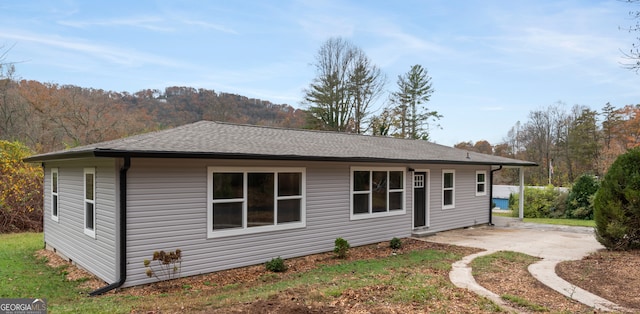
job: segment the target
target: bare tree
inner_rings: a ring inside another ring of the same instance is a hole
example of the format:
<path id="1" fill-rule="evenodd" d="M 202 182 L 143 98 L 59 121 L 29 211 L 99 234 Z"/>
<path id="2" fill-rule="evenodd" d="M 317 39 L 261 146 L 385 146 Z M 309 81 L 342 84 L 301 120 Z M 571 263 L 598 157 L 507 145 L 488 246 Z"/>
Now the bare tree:
<path id="1" fill-rule="evenodd" d="M 640 37 L 636 37 L 636 42 L 632 43 L 631 48 L 627 51 L 622 51 L 624 57 L 630 61 L 622 65 L 627 69 L 635 71 L 636 73 L 640 72 Z M 630 10 L 629 13 L 630 17 L 636 21 L 635 25 L 627 27 L 622 27 L 620 28 L 626 30 L 629 32 L 636 32 L 640 31 L 640 10 Z M 640 0 L 624 0 L 629 4 L 635 4 L 640 3 Z"/>
<path id="2" fill-rule="evenodd" d="M 383 90 L 385 82 L 385 78 L 378 67 L 374 65 L 362 50 L 340 37 L 327 40 L 321 47 L 318 52 L 315 65 L 317 74 L 310 86 L 305 91 L 304 101 L 308 104 L 311 117 L 311 127 L 337 131 L 362 133 L 370 105 L 379 97 Z"/>
<path id="3" fill-rule="evenodd" d="M 359 134 L 364 132 L 363 126 L 367 124 L 365 120 L 369 115 L 369 109 L 374 101 L 375 102 L 383 92 L 386 81 L 386 77 L 377 66 L 372 64 L 369 58 L 359 49 L 354 52 L 353 68 L 350 70 L 349 81 L 349 92 L 352 103 L 354 126 L 354 132 Z"/>

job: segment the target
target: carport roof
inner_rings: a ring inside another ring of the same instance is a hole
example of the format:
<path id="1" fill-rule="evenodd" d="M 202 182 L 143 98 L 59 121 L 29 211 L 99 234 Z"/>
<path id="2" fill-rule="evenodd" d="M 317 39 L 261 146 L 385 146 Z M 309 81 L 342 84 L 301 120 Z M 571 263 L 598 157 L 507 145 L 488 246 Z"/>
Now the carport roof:
<path id="1" fill-rule="evenodd" d="M 161 158 L 228 158 L 251 159 L 340 161 L 407 163 L 472 164 L 514 166 L 538 166 L 532 162 L 466 151 L 426 141 L 361 135 L 344 133 L 234 124 L 208 121 L 201 121 L 179 127 L 124 138 L 77 147 L 66 150 L 36 155 L 24 160 L 30 162 L 91 157 L 138 157 Z"/>

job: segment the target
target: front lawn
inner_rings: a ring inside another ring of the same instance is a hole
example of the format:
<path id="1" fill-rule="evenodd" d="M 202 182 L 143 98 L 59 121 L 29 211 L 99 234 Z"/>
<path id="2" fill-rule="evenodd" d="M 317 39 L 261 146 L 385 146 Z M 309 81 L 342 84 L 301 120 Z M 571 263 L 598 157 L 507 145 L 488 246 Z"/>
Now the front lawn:
<path id="1" fill-rule="evenodd" d="M 351 248 L 347 260 L 334 259 L 332 252 L 284 261 L 291 267 L 284 273 L 270 273 L 260 265 L 121 290 L 96 297 L 87 297 L 90 288 L 84 288 L 82 284 L 87 278 L 69 282 L 65 275 L 75 266 L 48 267 L 45 260 L 36 258 L 35 252 L 43 247 L 43 234 L 24 233 L 20 234 L 0 235 L 0 297 L 9 298 L 37 297 L 47 299 L 49 313 L 77 313 L 186 312 L 247 313 L 268 311 L 321 313 L 380 312 L 412 313 L 441 312 L 493 313 L 502 309 L 486 299 L 452 285 L 447 278 L 451 263 L 477 250 L 437 244 L 405 238 L 403 248 L 394 256 L 387 243 Z M 308 269 L 298 266 L 312 264 Z"/>

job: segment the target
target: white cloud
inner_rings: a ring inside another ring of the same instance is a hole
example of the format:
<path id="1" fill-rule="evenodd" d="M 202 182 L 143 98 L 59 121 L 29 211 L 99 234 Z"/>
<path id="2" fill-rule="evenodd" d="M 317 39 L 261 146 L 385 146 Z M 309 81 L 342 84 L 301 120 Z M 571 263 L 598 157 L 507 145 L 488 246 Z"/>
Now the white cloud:
<path id="1" fill-rule="evenodd" d="M 186 19 L 181 21 L 183 23 L 187 25 L 193 25 L 209 29 L 212 29 L 220 32 L 232 34 L 238 34 L 238 32 L 231 28 L 229 28 L 223 25 L 215 24 L 203 21 L 190 20 Z"/>
<path id="2" fill-rule="evenodd" d="M 132 67 L 137 67 L 147 64 L 151 64 L 172 67 L 191 67 L 190 65 L 163 57 L 146 53 L 104 45 L 92 43 L 82 40 L 54 35 L 26 33 L 15 30 L 4 30 L 0 31 L 0 38 L 41 45 L 39 49 L 46 49 L 57 48 L 68 52 L 79 53 L 83 55 L 108 61 L 109 63 Z"/>
<path id="3" fill-rule="evenodd" d="M 138 17 L 120 18 L 108 19 L 85 21 L 63 20 L 58 21 L 58 24 L 78 28 L 84 28 L 94 26 L 108 27 L 121 26 L 128 26 L 146 29 L 148 30 L 166 32 L 174 31 L 174 28 L 168 27 L 166 22 L 163 18 L 155 16 L 140 16 Z"/>

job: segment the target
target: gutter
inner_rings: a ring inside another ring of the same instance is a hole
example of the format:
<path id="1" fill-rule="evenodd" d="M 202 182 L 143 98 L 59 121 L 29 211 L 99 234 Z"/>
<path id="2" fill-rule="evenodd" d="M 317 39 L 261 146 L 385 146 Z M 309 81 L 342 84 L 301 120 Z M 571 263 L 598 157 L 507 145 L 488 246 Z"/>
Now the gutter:
<path id="1" fill-rule="evenodd" d="M 95 296 L 103 294 L 114 289 L 118 288 L 124 284 L 126 280 L 126 247 L 127 243 L 126 234 L 127 190 L 127 172 L 130 167 L 130 156 L 124 156 L 124 163 L 120 170 L 119 185 L 120 198 L 119 241 L 119 253 L 120 257 L 119 264 L 119 279 L 118 281 L 90 292 L 88 296 Z"/>
<path id="2" fill-rule="evenodd" d="M 492 190 L 493 184 L 493 178 L 494 172 L 502 170 L 503 166 L 504 165 L 500 165 L 498 169 L 493 169 L 490 171 L 489 186 L 489 226 L 494 226 L 492 219 L 492 208 L 493 200 L 492 202 L 493 196 L 493 188 Z"/>

